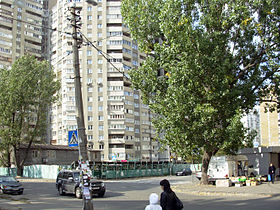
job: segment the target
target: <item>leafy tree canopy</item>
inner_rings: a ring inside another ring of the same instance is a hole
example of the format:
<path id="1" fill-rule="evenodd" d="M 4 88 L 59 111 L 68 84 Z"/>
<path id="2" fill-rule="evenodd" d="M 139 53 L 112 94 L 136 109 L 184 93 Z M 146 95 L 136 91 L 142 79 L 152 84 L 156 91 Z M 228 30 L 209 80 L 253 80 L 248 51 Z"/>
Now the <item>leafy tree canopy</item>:
<path id="1" fill-rule="evenodd" d="M 15 147 L 16 150 L 20 143 L 29 143 L 33 141 L 41 139 L 46 133 L 47 119 L 49 106 L 57 99 L 56 93 L 60 87 L 60 83 L 55 80 L 55 76 L 50 67 L 49 63 L 46 61 L 39 61 L 33 56 L 27 55 L 17 59 L 10 69 L 0 69 L 0 136 L 1 141 L 0 144 L 0 148 L 5 150 L 9 153 L 11 147 Z"/>
<path id="2" fill-rule="evenodd" d="M 143 101 L 149 105 L 153 112 L 157 114 L 154 124 L 159 133 L 164 133 L 164 137 L 161 141 L 169 146 L 180 155 L 190 154 L 195 149 L 202 149 L 204 153 L 203 163 L 218 151 L 222 149 L 228 153 L 233 153 L 244 144 L 249 145 L 252 138 L 248 135 L 240 120 L 244 112 L 247 112 L 263 100 L 268 94 L 280 94 L 279 85 L 280 5 L 277 0 L 253 0 L 243 1 L 211 0 L 122 0 L 122 15 L 129 28 L 134 39 L 138 41 L 141 50 L 149 55 L 139 68 L 129 71 L 134 88 L 142 90 Z M 165 75 L 158 78 L 158 72 L 161 69 L 165 71 Z"/>

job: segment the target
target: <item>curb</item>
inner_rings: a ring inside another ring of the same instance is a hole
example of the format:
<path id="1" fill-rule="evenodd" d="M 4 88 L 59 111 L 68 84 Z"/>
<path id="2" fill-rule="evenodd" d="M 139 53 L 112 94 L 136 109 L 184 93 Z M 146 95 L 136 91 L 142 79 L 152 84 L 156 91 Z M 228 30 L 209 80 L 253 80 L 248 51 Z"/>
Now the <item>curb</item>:
<path id="1" fill-rule="evenodd" d="M 190 192 L 178 189 L 175 189 L 175 191 L 179 193 L 195 195 L 202 196 L 227 196 L 244 197 L 273 197 L 273 194 L 255 193 L 257 194 L 251 193 L 233 192 L 226 192 L 208 191 L 192 191 Z"/>
<path id="2" fill-rule="evenodd" d="M 43 179 L 37 178 L 39 179 L 33 178 L 35 179 L 27 178 L 17 178 L 18 181 L 23 182 L 46 182 L 55 183 L 56 181 L 56 179 Z"/>

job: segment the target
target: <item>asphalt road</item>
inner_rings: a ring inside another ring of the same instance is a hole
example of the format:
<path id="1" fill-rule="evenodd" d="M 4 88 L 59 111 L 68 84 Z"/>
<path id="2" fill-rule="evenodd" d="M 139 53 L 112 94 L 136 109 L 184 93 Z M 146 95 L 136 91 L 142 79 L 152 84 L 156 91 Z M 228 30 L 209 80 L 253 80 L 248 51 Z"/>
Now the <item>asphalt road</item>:
<path id="1" fill-rule="evenodd" d="M 93 198 L 94 210 L 121 210 L 125 209 L 132 210 L 143 210 L 148 203 L 148 195 L 153 192 L 160 194 L 161 190 L 158 182 L 165 177 L 155 177 L 153 178 L 134 180 L 129 180 L 105 181 L 107 191 L 104 198 Z M 9 196 L 9 199 L 0 199 L 0 209 L 5 209 L 10 210 L 14 209 L 33 210 L 46 210 L 50 209 L 55 210 L 82 209 L 82 200 L 76 199 L 73 195 L 59 196 L 54 183 L 40 182 L 23 182 L 25 189 L 24 194 L 22 195 Z M 259 210 L 268 209 L 272 210 L 280 209 L 280 197 L 277 196 L 268 198 L 240 197 L 232 197 L 225 196 L 221 197 L 207 196 L 201 196 L 189 194 L 178 193 L 178 197 L 182 200 L 186 209 L 203 210 L 203 209 L 218 210 L 222 209 L 229 210 L 243 210 Z M 189 176 L 187 177 L 167 177 L 171 182 L 171 186 L 177 184 L 191 182 L 193 178 Z"/>

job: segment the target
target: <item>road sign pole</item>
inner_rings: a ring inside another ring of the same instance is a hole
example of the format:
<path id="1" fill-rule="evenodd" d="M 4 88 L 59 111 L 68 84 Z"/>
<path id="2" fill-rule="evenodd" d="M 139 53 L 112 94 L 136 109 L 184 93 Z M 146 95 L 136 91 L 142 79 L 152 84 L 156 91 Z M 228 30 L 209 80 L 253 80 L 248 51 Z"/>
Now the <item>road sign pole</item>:
<path id="1" fill-rule="evenodd" d="M 79 156 L 78 160 L 81 161 L 82 157 L 81 154 L 80 145 L 81 139 L 80 139 L 78 130 L 77 129 L 78 139 L 78 148 Z"/>

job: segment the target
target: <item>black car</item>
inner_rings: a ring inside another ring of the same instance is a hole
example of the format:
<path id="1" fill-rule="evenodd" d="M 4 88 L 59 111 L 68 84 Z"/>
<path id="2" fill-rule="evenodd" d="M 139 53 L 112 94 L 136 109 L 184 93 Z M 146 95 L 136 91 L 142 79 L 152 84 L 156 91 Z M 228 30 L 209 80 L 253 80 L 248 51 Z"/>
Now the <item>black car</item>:
<path id="1" fill-rule="evenodd" d="M 23 191 L 24 189 L 21 183 L 14 178 L 15 177 L 9 176 L 0 176 L 0 193 L 15 194 L 23 194 Z"/>
<path id="2" fill-rule="evenodd" d="M 184 169 L 181 171 L 176 172 L 176 176 L 185 176 L 193 174 L 192 173 L 192 172 L 190 168 L 186 168 L 188 169 Z"/>
<path id="3" fill-rule="evenodd" d="M 66 170 L 64 171 L 60 171 L 57 177 L 56 182 L 56 187 L 58 190 L 60 195 L 64 195 L 65 193 L 69 193 L 74 194 L 78 198 L 82 198 L 82 191 L 80 187 L 80 171 L 76 170 Z M 105 193 L 106 189 L 105 190 L 105 185 L 102 181 L 98 181 L 94 179 L 90 180 L 91 191 L 92 195 L 96 193 L 99 197 L 103 197 Z"/>

